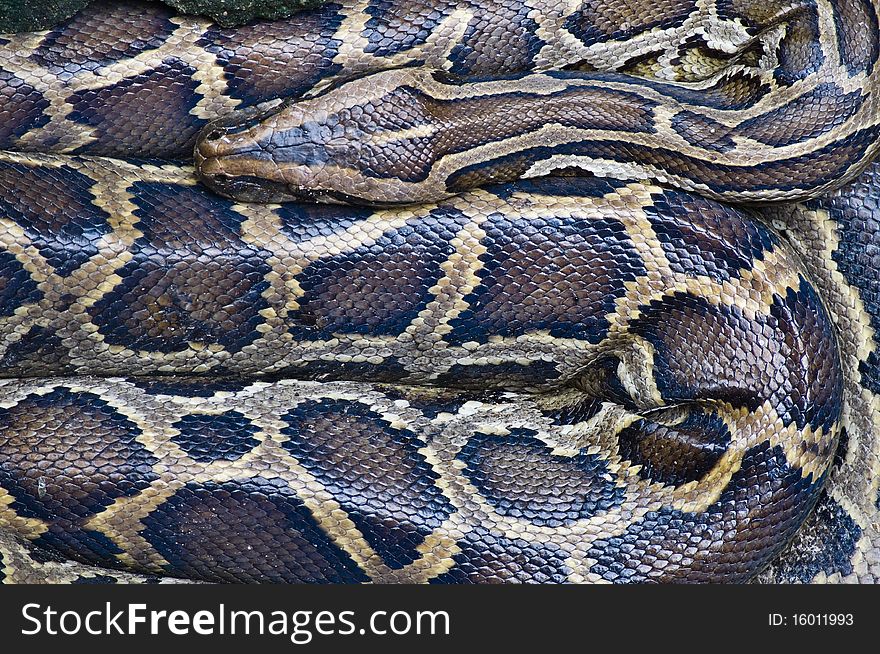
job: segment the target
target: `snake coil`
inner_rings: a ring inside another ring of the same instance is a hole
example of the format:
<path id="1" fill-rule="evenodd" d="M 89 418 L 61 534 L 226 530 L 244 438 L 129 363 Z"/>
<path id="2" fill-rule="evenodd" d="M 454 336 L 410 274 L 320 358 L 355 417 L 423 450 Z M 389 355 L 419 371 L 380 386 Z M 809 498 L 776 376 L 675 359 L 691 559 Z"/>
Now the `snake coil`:
<path id="1" fill-rule="evenodd" d="M 0 581 L 15 582 L 194 580 L 214 582 L 545 582 L 874 581 L 880 577 L 880 362 L 875 334 L 880 324 L 880 286 L 875 259 L 880 243 L 880 169 L 872 164 L 880 131 L 878 0 L 683 0 L 556 3 L 542 0 L 343 0 L 281 20 L 227 29 L 144 2 L 99 2 L 47 33 L 0 35 Z"/>

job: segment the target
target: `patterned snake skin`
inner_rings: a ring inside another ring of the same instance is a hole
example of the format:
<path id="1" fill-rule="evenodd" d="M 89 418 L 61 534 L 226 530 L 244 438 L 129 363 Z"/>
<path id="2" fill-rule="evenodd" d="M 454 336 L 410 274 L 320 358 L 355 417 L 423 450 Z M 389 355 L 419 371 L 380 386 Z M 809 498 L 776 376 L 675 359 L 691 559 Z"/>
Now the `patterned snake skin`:
<path id="1" fill-rule="evenodd" d="M 0 580 L 8 582 L 144 581 L 401 582 L 873 582 L 880 578 L 880 359 L 874 334 L 880 327 L 880 166 L 872 165 L 878 131 L 878 0 L 700 0 L 544 2 L 540 0 L 367 0 L 334 3 L 279 21 L 226 30 L 145 2 L 97 3 L 51 32 L 0 36 Z M 717 200 L 794 202 L 748 209 Z"/>

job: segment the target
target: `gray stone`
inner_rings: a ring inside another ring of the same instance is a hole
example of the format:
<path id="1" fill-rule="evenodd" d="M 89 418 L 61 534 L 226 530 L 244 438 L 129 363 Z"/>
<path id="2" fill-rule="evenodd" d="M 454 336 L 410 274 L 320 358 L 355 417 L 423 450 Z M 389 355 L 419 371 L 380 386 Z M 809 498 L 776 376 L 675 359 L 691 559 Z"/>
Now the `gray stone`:
<path id="1" fill-rule="evenodd" d="M 301 9 L 322 5 L 327 0 L 167 0 L 166 3 L 181 12 L 207 16 L 224 26 L 240 25 L 254 19 L 274 19 L 286 17 Z M 82 7 L 88 4 L 90 0 L 0 0 L 0 33 L 42 30 L 47 29 L 73 15 Z"/>
<path id="2" fill-rule="evenodd" d="M 45 29 L 73 15 L 82 7 L 88 4 L 90 0 L 0 0 L 0 33 L 9 32 L 32 31 Z"/>

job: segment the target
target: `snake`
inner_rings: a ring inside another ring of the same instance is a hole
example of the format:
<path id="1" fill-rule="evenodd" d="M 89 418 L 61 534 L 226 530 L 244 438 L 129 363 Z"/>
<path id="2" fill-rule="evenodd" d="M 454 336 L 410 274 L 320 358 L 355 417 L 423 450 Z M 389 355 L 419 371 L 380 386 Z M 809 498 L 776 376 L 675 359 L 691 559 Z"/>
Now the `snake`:
<path id="1" fill-rule="evenodd" d="M 372 583 L 874 583 L 880 576 L 880 166 L 873 163 L 880 129 L 878 0 L 335 0 L 284 19 L 227 28 L 146 1 L 98 2 L 51 30 L 0 35 L 0 581 L 7 583 L 193 582 Z"/>

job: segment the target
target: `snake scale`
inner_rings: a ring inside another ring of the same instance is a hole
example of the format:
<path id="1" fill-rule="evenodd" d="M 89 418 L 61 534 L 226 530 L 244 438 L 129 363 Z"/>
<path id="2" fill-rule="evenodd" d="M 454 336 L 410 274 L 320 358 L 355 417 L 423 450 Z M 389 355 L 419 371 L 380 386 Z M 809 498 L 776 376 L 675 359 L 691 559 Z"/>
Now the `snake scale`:
<path id="1" fill-rule="evenodd" d="M 342 0 L 280 20 L 227 29 L 144 2 L 97 2 L 52 31 L 0 36 L 0 580 L 7 582 L 200 581 L 492 583 L 497 582 L 873 582 L 880 578 L 880 354 L 880 168 L 872 164 L 880 130 L 878 0 Z"/>

